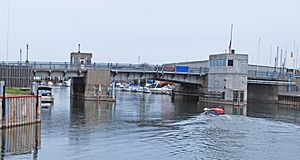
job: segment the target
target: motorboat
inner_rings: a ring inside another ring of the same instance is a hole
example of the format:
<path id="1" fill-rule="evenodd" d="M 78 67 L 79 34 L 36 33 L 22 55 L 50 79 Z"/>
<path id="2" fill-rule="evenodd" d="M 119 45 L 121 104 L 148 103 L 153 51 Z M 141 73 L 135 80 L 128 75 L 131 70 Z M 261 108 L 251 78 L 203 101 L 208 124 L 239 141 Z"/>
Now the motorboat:
<path id="1" fill-rule="evenodd" d="M 220 106 L 212 108 L 204 108 L 204 112 L 208 114 L 223 115 L 225 114 L 225 110 Z"/>
<path id="2" fill-rule="evenodd" d="M 150 87 L 143 87 L 143 88 L 142 92 L 145 93 L 151 93 L 150 89 L 148 88 Z"/>
<path id="3" fill-rule="evenodd" d="M 38 87 L 39 92 L 41 96 L 41 103 L 42 107 L 44 106 L 48 106 L 50 104 L 54 103 L 54 97 L 52 93 L 52 88 L 47 86 L 42 86 Z"/>

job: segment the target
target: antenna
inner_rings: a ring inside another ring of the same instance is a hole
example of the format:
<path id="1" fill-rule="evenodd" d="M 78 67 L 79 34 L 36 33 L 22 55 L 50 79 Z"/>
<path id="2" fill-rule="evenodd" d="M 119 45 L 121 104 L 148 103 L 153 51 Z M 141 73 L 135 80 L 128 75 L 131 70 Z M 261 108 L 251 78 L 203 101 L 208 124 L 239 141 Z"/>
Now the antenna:
<path id="1" fill-rule="evenodd" d="M 232 48 L 231 50 L 232 46 L 232 39 L 233 35 L 232 37 L 233 33 L 233 24 L 231 24 L 231 28 L 230 39 L 228 51 L 230 55 L 232 52 Z"/>

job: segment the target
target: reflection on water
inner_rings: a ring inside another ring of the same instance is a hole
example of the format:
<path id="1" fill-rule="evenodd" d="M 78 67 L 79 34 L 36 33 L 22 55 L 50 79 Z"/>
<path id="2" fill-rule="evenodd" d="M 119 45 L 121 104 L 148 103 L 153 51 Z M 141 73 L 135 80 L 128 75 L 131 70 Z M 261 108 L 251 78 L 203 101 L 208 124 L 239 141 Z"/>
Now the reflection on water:
<path id="1" fill-rule="evenodd" d="M 10 128 L 0 130 L 2 134 L 1 139 L 1 149 L 2 157 L 12 155 L 18 155 L 28 153 L 33 153 L 33 157 L 37 156 L 38 149 L 40 149 L 41 143 L 41 132 L 40 123 L 36 124 L 33 124 Z"/>
<path id="2" fill-rule="evenodd" d="M 36 156 L 40 159 L 106 159 L 121 160 L 126 159 L 135 160 L 142 160 L 162 159 L 166 160 L 187 159 L 297 159 L 300 155 L 299 150 L 300 138 L 297 136 L 300 132 L 298 112 L 285 111 L 273 105 L 263 104 L 248 104 L 248 107 L 239 107 L 227 105 L 223 106 L 227 114 L 220 116 L 202 114 L 205 107 L 213 107 L 217 104 L 205 104 L 181 101 L 172 104 L 170 96 L 163 95 L 117 92 L 117 103 L 105 102 L 99 102 L 75 100 L 69 101 L 69 88 L 54 89 L 56 102 L 52 108 L 42 110 L 42 140 L 34 144 L 43 145 Z M 32 154 L 26 154 L 7 157 L 13 159 L 32 159 Z M 14 138 L 8 138 L 6 133 L 6 144 L 15 143 Z"/>
<path id="3" fill-rule="evenodd" d="M 247 116 L 262 118 L 266 118 L 271 119 L 278 121 L 282 121 L 290 123 L 300 124 L 300 112 L 298 108 L 292 108 L 288 105 L 281 105 L 274 103 L 260 103 L 250 102 L 252 103 L 248 103 L 248 111 Z"/>
<path id="4" fill-rule="evenodd" d="M 75 127 L 75 129 L 78 125 L 83 126 L 92 126 L 103 125 L 107 125 L 113 120 L 115 111 L 115 103 L 111 102 L 104 102 L 106 101 L 100 102 L 89 101 L 79 100 L 71 100 L 70 112 L 71 124 L 71 128 Z"/>

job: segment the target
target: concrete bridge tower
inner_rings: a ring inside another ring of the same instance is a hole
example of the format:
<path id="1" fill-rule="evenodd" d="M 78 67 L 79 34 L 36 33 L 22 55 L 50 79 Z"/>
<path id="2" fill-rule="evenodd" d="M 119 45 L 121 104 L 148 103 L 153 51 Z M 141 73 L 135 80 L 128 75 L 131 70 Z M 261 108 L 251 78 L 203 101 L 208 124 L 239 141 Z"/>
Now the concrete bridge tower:
<path id="1" fill-rule="evenodd" d="M 206 98 L 205 101 L 215 101 L 220 102 L 224 104 L 228 104 L 241 105 L 247 104 L 247 84 L 248 62 L 248 54 L 234 54 L 234 50 L 230 53 L 209 55 L 209 69 L 207 81 L 207 90 L 209 95 L 221 95 L 217 98 L 210 96 L 206 96 L 214 98 Z"/>

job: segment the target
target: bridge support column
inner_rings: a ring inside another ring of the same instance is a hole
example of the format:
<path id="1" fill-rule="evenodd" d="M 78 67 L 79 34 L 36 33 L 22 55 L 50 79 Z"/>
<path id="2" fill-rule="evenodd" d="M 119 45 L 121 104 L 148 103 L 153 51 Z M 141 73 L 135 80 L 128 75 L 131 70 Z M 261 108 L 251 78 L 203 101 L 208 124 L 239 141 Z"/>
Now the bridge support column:
<path id="1" fill-rule="evenodd" d="M 248 84 L 248 100 L 251 102 L 270 102 L 274 103 L 278 102 L 278 86 L 274 85 L 258 84 Z"/>
<path id="2" fill-rule="evenodd" d="M 81 78 L 79 77 L 73 78 L 72 88 L 71 93 L 74 98 L 85 99 L 85 100 L 106 101 L 115 101 L 115 100 L 111 94 L 109 94 L 110 76 L 110 71 L 108 70 L 87 70 L 86 75 L 85 77 Z"/>
<path id="3" fill-rule="evenodd" d="M 176 84 L 175 89 L 173 92 L 171 100 L 174 102 L 180 100 L 193 101 L 197 102 L 199 99 L 200 94 L 203 93 L 203 87 L 200 85 L 191 84 L 187 84 L 181 83 L 182 84 L 177 83 L 179 84 Z"/>

